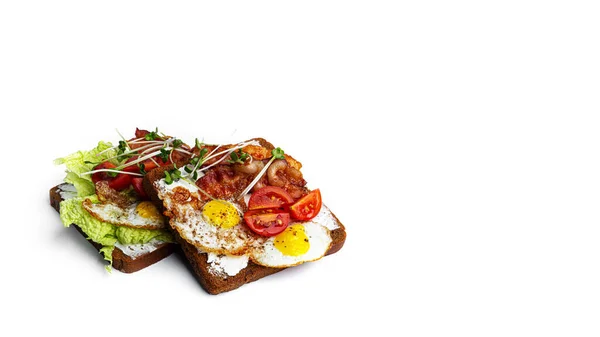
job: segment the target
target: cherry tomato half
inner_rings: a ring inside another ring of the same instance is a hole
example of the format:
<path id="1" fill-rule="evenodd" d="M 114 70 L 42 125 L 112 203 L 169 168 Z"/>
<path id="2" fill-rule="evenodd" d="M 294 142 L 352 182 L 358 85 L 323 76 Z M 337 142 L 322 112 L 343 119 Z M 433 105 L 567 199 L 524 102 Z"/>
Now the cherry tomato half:
<path id="1" fill-rule="evenodd" d="M 290 215 L 291 213 L 292 218 L 303 221 L 312 219 L 318 214 L 320 210 L 322 205 L 321 196 L 319 189 L 315 189 L 307 195 L 305 196 L 289 207 Z"/>
<path id="2" fill-rule="evenodd" d="M 249 210 L 244 215 L 244 219 L 249 228 L 258 235 L 265 236 L 274 236 L 280 233 L 286 229 L 290 221 L 290 214 L 284 211 L 256 210 Z"/>
<path id="3" fill-rule="evenodd" d="M 132 185 L 135 191 L 141 198 L 145 199 L 149 198 L 148 197 L 143 187 L 143 178 L 141 177 L 135 177 L 133 178 L 132 179 Z"/>
<path id="4" fill-rule="evenodd" d="M 156 165 L 163 166 L 170 165 L 172 161 L 168 160 L 166 161 L 168 162 L 163 162 L 161 158 L 157 156 L 156 156 L 151 159 L 148 159 L 142 162 L 140 162 L 144 164 L 144 169 L 147 173 L 148 172 L 159 166 Z M 139 173 L 140 171 L 139 166 L 137 166 L 141 163 L 138 163 L 133 165 L 125 167 L 123 170 L 129 172 L 134 172 Z M 128 163 L 139 159 L 139 157 L 132 157 L 127 160 L 126 164 Z"/>
<path id="5" fill-rule="evenodd" d="M 124 189 L 128 187 L 131 183 L 131 175 L 125 174 L 117 174 L 116 176 L 112 177 L 109 172 L 99 172 L 92 174 L 92 180 L 94 184 L 102 180 L 108 182 L 109 186 L 114 189 L 119 191 Z M 109 162 L 104 162 L 94 167 L 94 170 L 103 169 L 113 169 L 117 166 Z"/>
<path id="6" fill-rule="evenodd" d="M 283 189 L 279 187 L 271 186 L 266 186 L 253 193 L 250 198 L 248 204 L 248 210 L 274 208 L 278 208 L 293 203 L 293 198 Z"/>

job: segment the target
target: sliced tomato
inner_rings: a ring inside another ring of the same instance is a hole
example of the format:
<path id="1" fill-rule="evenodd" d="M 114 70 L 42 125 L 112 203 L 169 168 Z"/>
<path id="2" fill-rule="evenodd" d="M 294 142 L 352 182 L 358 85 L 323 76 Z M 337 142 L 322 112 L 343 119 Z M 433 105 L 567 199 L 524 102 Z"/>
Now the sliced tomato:
<path id="1" fill-rule="evenodd" d="M 171 164 L 171 160 L 167 160 L 167 162 L 163 162 L 161 158 L 157 156 L 156 156 L 151 159 L 148 159 L 142 162 L 144 165 L 144 169 L 147 173 L 148 172 L 159 166 L 165 166 Z M 129 172 L 134 172 L 139 173 L 140 171 L 139 166 L 140 162 L 136 164 L 132 165 L 124 168 L 123 170 Z M 140 158 L 138 157 L 133 157 L 128 159 L 126 163 L 128 163 L 136 160 Z"/>
<path id="2" fill-rule="evenodd" d="M 289 208 L 290 213 L 292 218 L 303 221 L 312 219 L 318 214 L 321 208 L 322 204 L 320 191 L 319 189 L 315 189 L 307 195 L 303 197 L 291 206 Z"/>
<path id="3" fill-rule="evenodd" d="M 294 199 L 290 195 L 290 194 L 283 189 L 279 187 L 271 186 L 266 186 L 253 193 L 250 198 L 248 204 L 248 209 L 251 210 L 260 209 L 277 208 L 285 206 L 293 203 Z"/>
<path id="4" fill-rule="evenodd" d="M 94 184 L 102 180 L 108 182 L 109 186 L 114 189 L 119 191 L 124 189 L 128 187 L 131 183 L 131 175 L 125 174 L 118 174 L 114 177 L 108 172 L 98 172 L 93 174 L 92 175 L 92 180 Z M 94 167 L 94 170 L 103 169 L 113 169 L 117 167 L 109 162 L 104 162 Z"/>
<path id="5" fill-rule="evenodd" d="M 143 178 L 141 177 L 135 177 L 133 178 L 132 179 L 132 185 L 135 191 L 141 198 L 145 199 L 149 198 L 148 197 L 143 187 Z"/>
<path id="6" fill-rule="evenodd" d="M 249 210 L 244 215 L 244 219 L 248 227 L 254 232 L 259 235 L 268 237 L 277 235 L 286 229 L 290 221 L 290 214 L 285 211 L 275 210 L 276 211 L 268 210 Z"/>

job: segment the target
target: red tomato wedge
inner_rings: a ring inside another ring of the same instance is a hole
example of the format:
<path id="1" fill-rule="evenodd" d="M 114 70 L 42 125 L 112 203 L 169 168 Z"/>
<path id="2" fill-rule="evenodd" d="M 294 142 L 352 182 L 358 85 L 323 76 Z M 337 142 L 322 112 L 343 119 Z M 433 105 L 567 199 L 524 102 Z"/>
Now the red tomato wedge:
<path id="1" fill-rule="evenodd" d="M 145 199 L 149 198 L 148 197 L 143 187 L 143 178 L 141 177 L 135 177 L 133 178 L 132 179 L 132 185 L 135 191 L 141 198 Z"/>
<path id="2" fill-rule="evenodd" d="M 248 227 L 254 232 L 259 235 L 268 237 L 277 235 L 286 229 L 290 221 L 290 216 L 288 212 L 276 210 L 274 211 L 268 210 L 249 210 L 244 215 L 244 219 Z"/>
<path id="3" fill-rule="evenodd" d="M 107 181 L 110 187 L 114 189 L 119 191 L 125 189 L 131 184 L 131 180 L 132 176 L 127 174 L 117 174 L 115 177 L 111 176 L 110 172 L 99 172 L 92 174 L 92 180 L 94 184 L 102 180 Z M 109 162 L 104 162 L 94 167 L 94 170 L 103 169 L 113 169 L 117 166 Z"/>
<path id="4" fill-rule="evenodd" d="M 319 212 L 321 208 L 322 204 L 320 191 L 319 189 L 315 189 L 307 195 L 300 199 L 295 203 L 289 207 L 290 215 L 295 219 L 304 221 L 309 220 L 315 217 Z"/>
<path id="5" fill-rule="evenodd" d="M 290 194 L 283 189 L 279 187 L 271 186 L 266 186 L 253 193 L 250 198 L 248 204 L 248 209 L 251 210 L 261 209 L 276 208 L 282 207 L 290 204 L 294 201 Z"/>
<path id="6" fill-rule="evenodd" d="M 168 160 L 167 159 L 167 163 L 163 162 L 161 158 L 157 156 L 156 156 L 151 159 L 148 159 L 142 162 L 144 165 L 144 169 L 147 173 L 148 172 L 159 166 L 156 165 L 163 166 L 170 165 L 172 161 Z M 138 163 L 124 168 L 123 170 L 129 172 L 134 172 L 138 173 L 140 172 L 139 165 L 141 163 Z M 128 159 L 126 163 L 127 164 L 128 163 L 139 159 L 139 157 L 133 157 L 129 159 Z"/>

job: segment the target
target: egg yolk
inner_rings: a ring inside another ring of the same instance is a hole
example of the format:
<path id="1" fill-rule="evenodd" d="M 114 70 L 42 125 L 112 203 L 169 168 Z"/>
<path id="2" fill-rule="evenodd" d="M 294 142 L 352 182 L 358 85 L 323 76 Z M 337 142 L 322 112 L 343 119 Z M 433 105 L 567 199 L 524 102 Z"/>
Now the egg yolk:
<path id="1" fill-rule="evenodd" d="M 285 230 L 274 238 L 274 245 L 283 255 L 292 256 L 299 256 L 304 254 L 309 251 L 310 245 L 309 240 L 302 225 L 291 225 Z"/>
<path id="2" fill-rule="evenodd" d="M 237 210 L 234 205 L 226 201 L 222 200 L 212 200 L 205 205 L 202 211 L 202 213 L 209 223 L 215 226 L 227 229 L 236 226 L 240 221 L 240 217 Z"/>
<path id="3" fill-rule="evenodd" d="M 136 213 L 142 217 L 148 219 L 160 219 L 160 214 L 158 210 L 155 205 L 151 202 L 147 201 L 142 201 L 137 205 L 136 209 Z"/>

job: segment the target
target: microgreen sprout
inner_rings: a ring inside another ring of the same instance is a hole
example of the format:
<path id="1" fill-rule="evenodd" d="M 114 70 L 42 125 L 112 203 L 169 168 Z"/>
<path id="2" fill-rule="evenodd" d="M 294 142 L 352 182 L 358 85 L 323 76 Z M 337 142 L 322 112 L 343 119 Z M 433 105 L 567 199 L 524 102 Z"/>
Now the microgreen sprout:
<path id="1" fill-rule="evenodd" d="M 168 170 L 164 171 L 165 177 L 165 183 L 169 185 L 173 183 L 173 181 L 176 181 L 182 178 L 181 173 L 179 169 L 175 168 L 176 169 Z"/>
<path id="2" fill-rule="evenodd" d="M 272 153 L 273 158 L 278 159 L 285 159 L 284 152 L 279 146 L 271 151 Z"/>
<path id="3" fill-rule="evenodd" d="M 163 148 L 161 149 L 160 150 L 160 154 L 158 155 L 161 159 L 164 162 L 162 163 L 167 163 L 168 160 L 171 153 L 172 152 L 166 149 L 167 148 Z"/>
<path id="4" fill-rule="evenodd" d="M 229 163 L 236 164 L 244 164 L 245 162 L 249 157 L 250 156 L 246 153 L 241 150 L 243 149 L 239 149 L 237 152 L 237 154 L 235 151 L 230 153 L 230 160 L 226 161 Z"/>
<path id="5" fill-rule="evenodd" d="M 254 179 L 242 192 L 238 197 L 238 199 L 241 199 L 252 189 L 265 173 L 271 164 L 277 159 L 285 159 L 284 152 L 281 148 L 277 147 L 271 151 L 272 156 L 270 160 L 257 175 Z"/>
<path id="6" fill-rule="evenodd" d="M 173 148 L 177 148 L 183 145 L 183 141 L 182 141 L 179 139 L 175 139 L 172 144 Z"/>
<path id="7" fill-rule="evenodd" d="M 143 163 L 139 163 L 138 165 L 140 172 L 142 175 L 146 175 L 147 173 L 145 169 L 145 164 Z"/>
<path id="8" fill-rule="evenodd" d="M 126 153 L 129 148 L 126 141 L 120 140 L 117 149 L 117 159 L 118 161 L 122 161 L 123 159 L 128 157 Z"/>
<path id="9" fill-rule="evenodd" d="M 155 131 L 150 132 L 144 136 L 144 139 L 148 141 L 155 140 L 161 137 L 158 134 L 158 128 L 156 128 Z"/>

